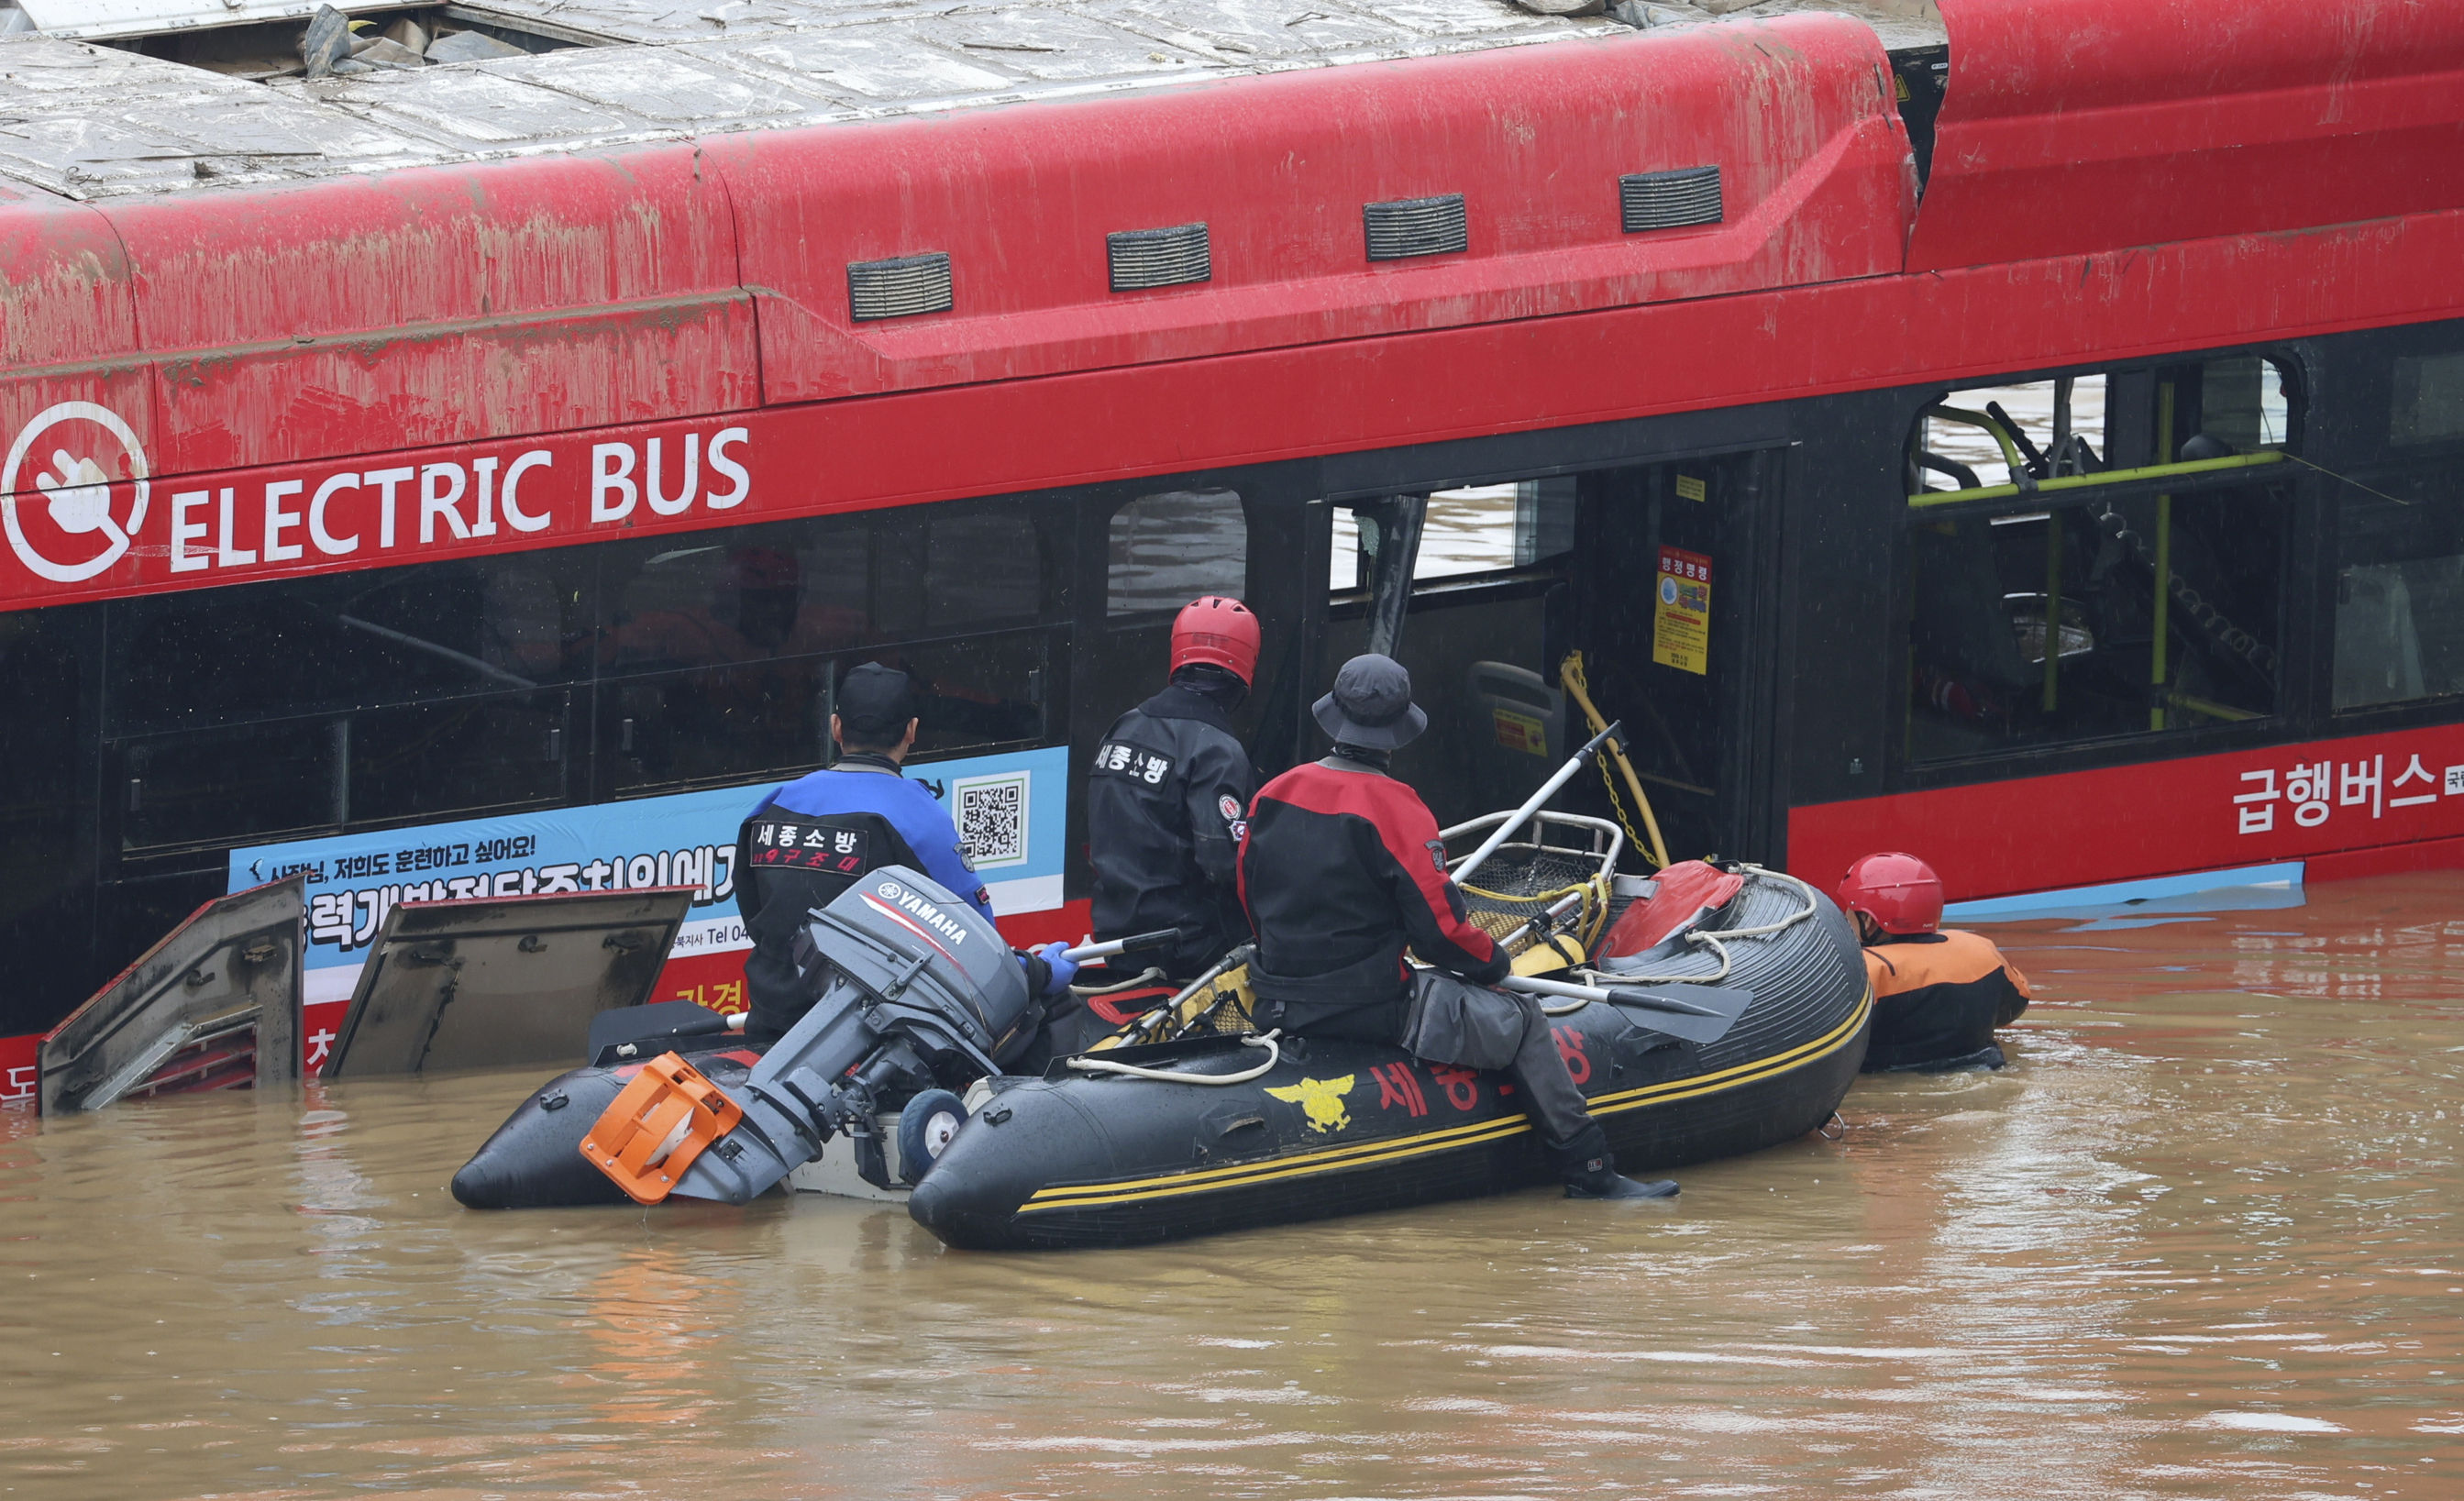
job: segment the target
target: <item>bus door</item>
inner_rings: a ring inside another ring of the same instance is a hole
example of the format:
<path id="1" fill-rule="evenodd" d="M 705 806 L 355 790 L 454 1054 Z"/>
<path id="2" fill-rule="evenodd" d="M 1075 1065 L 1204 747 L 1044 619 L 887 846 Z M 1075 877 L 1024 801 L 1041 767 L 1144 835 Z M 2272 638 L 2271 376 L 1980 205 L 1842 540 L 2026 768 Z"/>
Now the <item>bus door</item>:
<path id="1" fill-rule="evenodd" d="M 1655 812 L 1671 859 L 1770 856 L 1776 841 L 1772 806 L 1776 684 L 1776 517 L 1783 451 L 1766 450 L 1597 471 L 1581 477 L 1577 635 L 1592 698 L 1606 717 L 1623 720 L 1630 757 Z"/>
<path id="2" fill-rule="evenodd" d="M 1552 475 L 1435 485 L 1412 492 L 1343 497 L 1312 506 L 1324 559 L 1307 563 L 1326 585 L 1312 652 L 1318 665 L 1308 702 L 1326 691 L 1343 661 L 1367 651 L 1395 656 L 1411 673 L 1415 700 L 1429 717 L 1429 731 L 1393 757 L 1393 775 L 1413 784 L 1444 827 L 1515 806 L 1539 786 L 1570 752 L 1568 710 L 1553 666 L 1564 652 L 1577 498 L 1575 476 Z M 1303 722 L 1301 739 L 1307 757 L 1321 754 L 1327 741 L 1311 720 Z"/>

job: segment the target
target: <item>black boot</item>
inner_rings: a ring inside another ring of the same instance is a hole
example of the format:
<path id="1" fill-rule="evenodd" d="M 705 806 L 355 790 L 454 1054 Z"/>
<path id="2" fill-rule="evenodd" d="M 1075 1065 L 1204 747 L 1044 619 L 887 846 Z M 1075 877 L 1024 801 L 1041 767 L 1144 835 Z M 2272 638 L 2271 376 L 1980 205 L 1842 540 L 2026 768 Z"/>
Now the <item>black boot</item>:
<path id="1" fill-rule="evenodd" d="M 1676 1196 L 1680 1189 L 1673 1179 L 1643 1182 L 1617 1175 L 1603 1129 L 1594 1120 L 1554 1153 L 1565 1183 L 1565 1194 L 1570 1199 L 1601 1200 L 1662 1199 Z"/>
<path id="2" fill-rule="evenodd" d="M 1613 1158 L 1605 1155 L 1590 1159 L 1566 1173 L 1564 1181 L 1566 1198 L 1585 1200 L 1641 1200 L 1673 1198 L 1679 1193 L 1679 1185 L 1673 1179 L 1644 1181 L 1623 1177 L 1616 1172 Z"/>

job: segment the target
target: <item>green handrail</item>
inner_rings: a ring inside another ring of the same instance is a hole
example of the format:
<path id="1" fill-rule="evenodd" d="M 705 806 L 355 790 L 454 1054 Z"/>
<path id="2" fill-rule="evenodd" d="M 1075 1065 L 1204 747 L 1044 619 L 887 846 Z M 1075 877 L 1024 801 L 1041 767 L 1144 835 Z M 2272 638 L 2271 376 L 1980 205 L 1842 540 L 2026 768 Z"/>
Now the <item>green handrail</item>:
<path id="1" fill-rule="evenodd" d="M 1985 413 L 1935 404 L 1925 408 L 1923 415 L 1979 428 L 1992 437 L 2003 453 L 2008 471 L 2015 476 L 2024 471 L 2024 463 L 2016 446 L 2002 425 Z"/>
<path id="2" fill-rule="evenodd" d="M 2154 465 L 2079 475 L 2067 475 L 2035 481 L 2034 494 L 2038 496 L 2077 490 L 2091 490 L 2104 486 L 2257 467 L 2284 461 L 2288 456 L 2278 452 L 2268 451 L 2215 458 Z M 1944 492 L 1923 492 L 1907 497 L 1910 509 L 1927 509 L 1950 504 L 2016 497 L 2023 494 L 2016 485 L 2008 484 Z"/>

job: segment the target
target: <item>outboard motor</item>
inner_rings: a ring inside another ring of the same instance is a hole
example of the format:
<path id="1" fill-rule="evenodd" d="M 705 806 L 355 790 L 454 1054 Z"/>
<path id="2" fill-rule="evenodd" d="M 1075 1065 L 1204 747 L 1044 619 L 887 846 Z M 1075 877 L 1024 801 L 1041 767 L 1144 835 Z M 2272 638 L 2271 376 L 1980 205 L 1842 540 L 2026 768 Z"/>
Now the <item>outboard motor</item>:
<path id="1" fill-rule="evenodd" d="M 890 866 L 869 875 L 813 914 L 807 931 L 816 958 L 804 970 L 823 990 L 810 1010 L 769 1049 L 732 1098 L 672 1051 L 644 1069 L 599 1118 L 582 1143 L 582 1154 L 634 1199 L 647 1204 L 675 1194 L 742 1204 L 819 1155 L 833 1134 L 851 1137 L 861 1177 L 887 1187 L 886 1153 L 874 1126 L 879 1095 L 903 1080 L 919 1088 L 932 1082 L 935 1062 L 956 1056 L 984 1074 L 1000 1072 L 997 1058 L 1041 1020 L 1023 969 L 1000 933 L 977 909 L 913 870 Z"/>

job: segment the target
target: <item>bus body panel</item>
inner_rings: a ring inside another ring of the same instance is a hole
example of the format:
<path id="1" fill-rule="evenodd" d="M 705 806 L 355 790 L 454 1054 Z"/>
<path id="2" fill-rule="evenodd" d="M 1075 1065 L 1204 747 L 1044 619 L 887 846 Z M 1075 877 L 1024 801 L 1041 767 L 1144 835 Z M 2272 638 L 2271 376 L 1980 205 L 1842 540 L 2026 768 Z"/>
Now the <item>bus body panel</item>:
<path id="1" fill-rule="evenodd" d="M 2464 839 L 2464 727 L 2450 725 L 2160 760 L 2061 774 L 1986 782 L 1791 809 L 1788 868 L 1827 890 L 1859 855 L 1919 843 L 1954 901 L 2068 889 L 2105 882 L 2345 855 L 2388 847 Z M 2302 796 L 2313 784 L 2295 773 L 2321 765 L 2322 796 Z"/>
<path id="2" fill-rule="evenodd" d="M 1905 135 L 1877 83 L 1884 62 L 1871 31 L 1839 17 L 1807 15 L 1729 36 L 1680 33 L 1509 49 L 1387 66 L 1318 70 L 1132 97 L 714 139 L 710 160 L 729 179 L 744 228 L 744 279 L 762 295 L 766 399 L 790 402 L 1148 363 L 1875 276 L 1898 270 L 1913 198 Z M 951 256 L 953 311 L 856 323 L 849 315 L 848 264 L 938 252 Z M 1196 285 L 1115 293 L 1107 275 L 1107 234 L 1203 223 L 1212 275 Z M 1364 259 L 1363 205 L 1448 194 L 1464 198 L 1467 250 L 1376 263 Z M 1624 173 L 1719 166 L 1724 223 L 1624 233 L 1617 189 Z"/>
<path id="3" fill-rule="evenodd" d="M 2464 314 L 2464 299 L 2447 274 L 2464 253 L 2464 212 L 2332 228 L 2296 238 L 2264 235 L 2186 242 L 2122 256 L 2028 262 L 1449 329 L 891 395 L 423 451 L 154 479 L 140 544 L 92 578 L 64 583 L 0 562 L 0 610 L 342 568 L 369 567 L 803 515 L 1463 438 L 2081 364 Z M 40 536 L 40 508 L 16 501 L 30 547 L 60 561 L 99 556 L 86 540 Z M 479 492 L 514 480 L 527 530 L 495 503 L 495 524 L 482 531 Z M 320 549 L 306 511 L 336 479 L 325 512 L 327 535 L 350 547 Z M 392 541 L 385 541 L 385 475 L 391 475 Z M 683 486 L 688 441 L 697 472 L 690 496 Z M 36 463 L 21 463 L 17 489 L 33 490 Z M 662 505 L 649 495 L 655 440 Z M 278 538 L 264 545 L 270 503 Z"/>
<path id="4" fill-rule="evenodd" d="M 2365 0 L 2329 6 L 2237 7 L 2179 0 L 1969 0 L 1943 6 L 1953 64 L 1925 198 L 1908 251 L 1910 271 L 2142 247 L 2184 239 L 2299 229 L 2452 210 L 2464 205 L 2464 176 L 2429 166 L 2464 153 L 2464 32 L 2451 8 Z"/>
<path id="5" fill-rule="evenodd" d="M 143 432 L 152 431 L 152 389 L 139 358 L 142 346 L 126 257 L 108 219 L 99 209 L 0 187 L 0 430 L 14 435 L 41 411 L 65 402 L 94 402 L 121 413 Z"/>

